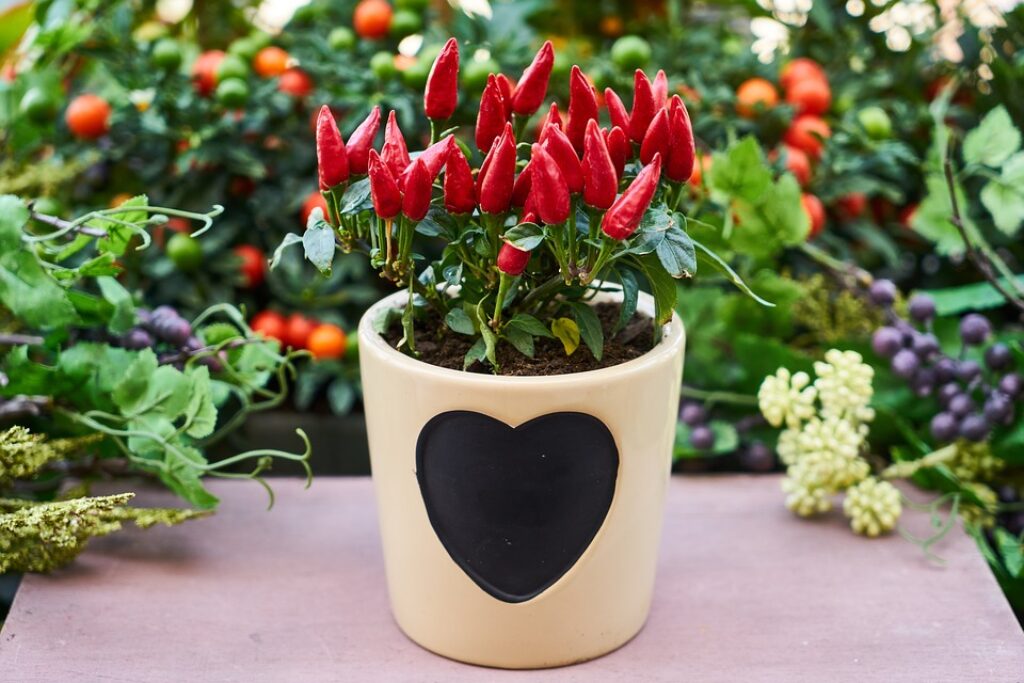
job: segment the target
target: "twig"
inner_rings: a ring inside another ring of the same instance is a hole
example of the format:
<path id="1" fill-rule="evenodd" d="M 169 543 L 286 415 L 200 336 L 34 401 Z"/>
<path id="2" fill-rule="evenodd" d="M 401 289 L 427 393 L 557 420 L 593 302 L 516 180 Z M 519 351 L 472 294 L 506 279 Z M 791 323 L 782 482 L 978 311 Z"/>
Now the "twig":
<path id="1" fill-rule="evenodd" d="M 82 225 L 75 226 L 69 221 L 53 216 L 38 213 L 33 210 L 30 213 L 32 219 L 44 224 L 49 225 L 60 230 L 72 230 L 85 235 L 98 238 L 108 237 L 108 233 L 104 230 Z"/>
<path id="2" fill-rule="evenodd" d="M 27 416 L 38 416 L 45 410 L 49 409 L 52 404 L 52 398 L 48 396 L 39 396 L 17 395 L 0 401 L 0 420 L 4 420 Z"/>
<path id="3" fill-rule="evenodd" d="M 953 139 L 951 135 L 943 165 L 952 211 L 951 222 L 958 231 L 964 243 L 969 257 L 988 282 L 1003 296 L 1005 300 L 1024 312 L 1024 301 L 1012 295 L 1003 285 L 993 271 L 993 264 L 980 254 L 968 234 L 960 210 L 956 190 L 952 160 L 952 153 Z"/>
<path id="4" fill-rule="evenodd" d="M 855 265 L 835 258 L 819 247 L 805 242 L 800 245 L 800 250 L 812 259 L 832 271 L 841 276 L 852 278 L 855 282 L 864 287 L 870 286 L 874 279 L 871 273 Z"/>
<path id="5" fill-rule="evenodd" d="M 43 344 L 44 338 L 36 335 L 14 334 L 8 334 L 0 333 L 0 345 L 24 345 L 37 346 Z"/>

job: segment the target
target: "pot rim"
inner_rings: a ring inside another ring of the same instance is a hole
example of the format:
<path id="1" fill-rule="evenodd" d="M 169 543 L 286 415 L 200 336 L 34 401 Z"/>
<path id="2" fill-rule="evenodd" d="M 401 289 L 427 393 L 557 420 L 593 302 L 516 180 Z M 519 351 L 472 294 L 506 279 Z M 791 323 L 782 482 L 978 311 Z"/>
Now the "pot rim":
<path id="1" fill-rule="evenodd" d="M 540 386 L 546 384 L 563 384 L 610 381 L 628 375 L 641 372 L 653 366 L 665 363 L 682 350 L 685 340 L 685 329 L 677 313 L 673 312 L 672 319 L 662 327 L 662 338 L 656 346 L 641 356 L 613 366 L 580 372 L 552 375 L 507 376 L 470 372 L 437 366 L 411 357 L 392 347 L 372 326 L 379 311 L 386 308 L 399 308 L 406 300 L 407 290 L 403 289 L 378 300 L 361 317 L 358 327 L 360 358 L 368 351 L 382 356 L 384 361 L 396 364 L 408 372 L 447 376 L 450 380 L 476 386 L 487 385 L 494 387 L 517 385 Z M 654 318 L 654 299 L 649 293 L 640 292 L 636 310 Z M 593 302 L 616 300 L 619 293 L 618 286 L 610 283 L 606 287 L 615 287 L 618 291 L 607 289 L 598 293 Z"/>

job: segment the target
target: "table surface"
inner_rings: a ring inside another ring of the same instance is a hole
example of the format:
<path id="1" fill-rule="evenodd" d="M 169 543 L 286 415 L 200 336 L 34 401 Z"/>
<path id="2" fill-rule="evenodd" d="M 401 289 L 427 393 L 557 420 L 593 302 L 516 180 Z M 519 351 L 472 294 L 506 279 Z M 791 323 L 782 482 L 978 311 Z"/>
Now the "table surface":
<path id="1" fill-rule="evenodd" d="M 853 536 L 838 511 L 815 521 L 799 520 L 783 508 L 778 476 L 674 477 L 671 484 L 653 609 L 645 629 L 629 644 L 604 658 L 562 669 L 527 672 L 489 670 L 453 662 L 420 649 L 398 631 L 388 608 L 372 485 L 368 478 L 320 478 L 306 491 L 297 480 L 274 480 L 278 503 L 267 513 L 265 493 L 250 482 L 213 482 L 223 504 L 215 516 L 178 527 L 126 532 L 94 542 L 73 566 L 49 576 L 26 576 L 0 636 L 0 679 L 24 683 L 68 681 L 567 681 L 941 681 L 1024 681 L 1024 636 L 972 540 L 956 530 L 935 547 L 945 566 L 930 563 L 918 548 L 897 536 L 871 540 Z M 927 519 L 910 519 L 923 534 Z M 151 494 L 146 502 L 168 502 L 159 494 Z"/>

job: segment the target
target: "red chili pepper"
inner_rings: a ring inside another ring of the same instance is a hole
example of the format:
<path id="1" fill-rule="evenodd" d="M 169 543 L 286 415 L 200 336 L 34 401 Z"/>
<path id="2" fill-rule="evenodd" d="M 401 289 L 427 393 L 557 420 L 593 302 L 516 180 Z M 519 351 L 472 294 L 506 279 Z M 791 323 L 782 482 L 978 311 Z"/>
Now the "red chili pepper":
<path id="1" fill-rule="evenodd" d="M 543 128 L 550 123 L 564 130 L 563 121 L 556 102 L 552 102 L 551 106 L 546 117 L 541 120 L 539 130 L 543 131 Z"/>
<path id="2" fill-rule="evenodd" d="M 448 156 L 445 168 L 445 176 L 443 186 L 445 207 L 448 212 L 454 214 L 465 214 L 472 213 L 476 207 L 476 196 L 472 171 L 467 160 L 458 145 L 454 144 Z"/>
<path id="3" fill-rule="evenodd" d="M 333 114 L 328 106 L 324 104 L 319 113 L 316 126 L 316 150 L 318 162 L 318 174 L 320 188 L 323 192 L 347 181 L 349 176 L 349 168 L 347 151 L 338 128 Z"/>
<path id="4" fill-rule="evenodd" d="M 566 133 L 556 126 L 552 125 L 546 125 L 539 140 L 545 150 L 557 163 L 562 173 L 570 193 L 579 193 L 583 188 L 583 176 L 580 161 Z"/>
<path id="5" fill-rule="evenodd" d="M 609 208 L 615 200 L 618 187 L 618 176 L 604 139 L 596 120 L 592 119 L 588 122 L 585 134 L 582 167 L 584 181 L 583 198 L 587 205 L 603 210 Z"/>
<path id="6" fill-rule="evenodd" d="M 655 115 L 658 108 L 655 101 L 651 83 L 642 70 L 638 69 L 635 73 L 634 80 L 634 99 L 630 115 L 628 132 L 631 139 L 637 143 L 641 143 Z"/>
<path id="7" fill-rule="evenodd" d="M 660 69 L 657 73 L 652 85 L 652 92 L 656 107 L 662 107 L 666 104 L 668 97 L 668 86 L 667 77 L 665 71 Z"/>
<path id="8" fill-rule="evenodd" d="M 631 153 L 631 148 L 627 136 L 622 128 L 615 126 L 607 133 L 605 140 L 619 180 L 623 177 L 625 165 Z"/>
<path id="9" fill-rule="evenodd" d="M 676 95 L 672 99 L 669 106 L 669 135 L 670 141 L 665 171 L 668 178 L 676 182 L 686 182 L 692 176 L 695 160 L 695 141 L 691 123 L 687 109 L 680 97 Z"/>
<path id="10" fill-rule="evenodd" d="M 407 218 L 417 222 L 423 219 L 429 210 L 431 200 L 433 179 L 430 175 L 428 169 L 421 159 L 417 158 L 410 166 L 410 171 L 405 180 L 402 202 L 402 211 Z"/>
<path id="11" fill-rule="evenodd" d="M 640 150 L 640 157 L 641 163 L 646 164 L 650 163 L 654 156 L 660 153 L 665 159 L 670 142 L 669 135 L 669 118 L 667 108 L 661 108 L 652 121 L 643 139 Z"/>
<path id="12" fill-rule="evenodd" d="M 411 161 L 403 134 L 397 124 L 396 114 L 393 109 L 389 114 L 385 132 L 384 142 L 381 152 L 381 157 L 395 178 L 400 178 L 402 174 Z"/>
<path id="13" fill-rule="evenodd" d="M 625 131 L 629 130 L 629 116 L 623 102 L 616 92 L 610 88 L 605 88 L 605 100 L 609 113 L 612 127 L 618 127 Z"/>
<path id="14" fill-rule="evenodd" d="M 525 207 L 529 197 L 532 184 L 532 177 L 531 164 L 528 162 L 516 179 L 513 189 L 513 193 L 511 202 L 512 206 L 519 208 Z"/>
<path id="15" fill-rule="evenodd" d="M 561 224 L 568 219 L 571 206 L 568 186 L 557 162 L 544 148 L 543 144 L 533 144 L 531 162 L 532 168 L 532 185 L 530 195 L 529 209 L 537 213 L 544 224 Z"/>
<path id="16" fill-rule="evenodd" d="M 434 62 L 429 73 L 424 93 L 424 108 L 427 118 L 435 120 L 444 120 L 450 118 L 456 109 L 458 97 L 458 87 L 459 55 L 458 42 L 455 38 L 450 38 L 440 52 Z"/>
<path id="17" fill-rule="evenodd" d="M 515 177 L 516 159 L 516 150 L 511 124 L 506 124 L 506 129 L 492 147 L 481 171 L 481 178 L 479 184 L 479 204 L 483 212 L 491 214 L 500 214 L 506 212 L 510 206 Z"/>
<path id="18" fill-rule="evenodd" d="M 571 72 L 570 81 L 570 91 L 567 120 L 565 131 L 577 154 L 582 154 L 584 145 L 584 138 L 588 121 L 598 119 L 599 107 L 595 90 L 593 86 L 578 66 L 574 65 Z"/>
<path id="19" fill-rule="evenodd" d="M 511 108 L 513 112 L 521 116 L 529 116 L 536 112 L 541 105 L 545 97 L 554 61 L 554 50 L 550 41 L 546 41 L 535 56 L 530 65 L 526 68 L 516 86 L 511 99 Z"/>
<path id="20" fill-rule="evenodd" d="M 500 73 L 495 76 L 506 112 L 507 117 L 511 115 L 511 104 L 515 87 L 511 80 L 504 74 Z"/>
<path id="21" fill-rule="evenodd" d="M 349 168 L 350 174 L 365 175 L 368 169 L 368 156 L 379 129 L 381 113 L 379 106 L 375 106 L 364 120 L 353 132 L 349 138 L 347 147 Z"/>
<path id="22" fill-rule="evenodd" d="M 481 152 L 486 154 L 495 140 L 500 136 L 508 119 L 497 78 L 493 74 L 488 76 L 488 80 L 481 97 L 480 106 L 476 122 L 475 137 L 476 146 Z"/>
<path id="23" fill-rule="evenodd" d="M 395 177 L 377 152 L 371 149 L 369 155 L 369 164 L 368 173 L 370 182 L 371 196 L 375 211 L 380 218 L 387 220 L 391 219 L 398 215 L 402 208 L 402 195 Z"/>
<path id="24" fill-rule="evenodd" d="M 502 273 L 513 276 L 518 276 L 526 269 L 532 253 L 528 251 L 521 250 L 507 242 L 503 242 L 499 251 L 496 266 Z"/>
<path id="25" fill-rule="evenodd" d="M 422 161 L 428 173 L 431 183 L 435 179 L 446 162 L 452 148 L 457 146 L 452 135 L 449 135 L 429 147 L 418 155 L 417 160 Z M 404 188 L 405 179 L 411 172 L 413 164 L 409 164 L 403 172 L 399 180 L 400 185 Z"/>
<path id="26" fill-rule="evenodd" d="M 538 220 L 534 212 L 529 211 L 524 211 L 520 223 L 537 223 Z"/>
<path id="27" fill-rule="evenodd" d="M 662 162 L 660 155 L 656 155 L 651 164 L 644 167 L 625 191 L 606 212 L 601 224 L 602 231 L 613 239 L 621 241 L 631 236 L 638 227 L 653 198 L 658 186 Z"/>

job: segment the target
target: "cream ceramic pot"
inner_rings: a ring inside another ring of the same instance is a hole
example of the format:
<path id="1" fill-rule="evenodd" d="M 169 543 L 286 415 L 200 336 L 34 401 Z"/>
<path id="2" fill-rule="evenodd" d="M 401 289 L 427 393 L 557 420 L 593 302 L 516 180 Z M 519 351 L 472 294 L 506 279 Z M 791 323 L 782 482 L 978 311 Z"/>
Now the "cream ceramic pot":
<path id="1" fill-rule="evenodd" d="M 441 655 L 471 663 L 502 668 L 541 668 L 575 663 L 603 655 L 626 643 L 642 628 L 650 608 L 662 519 L 664 493 L 669 478 L 684 351 L 684 329 L 677 316 L 664 328 L 661 342 L 644 356 L 610 368 L 560 376 L 506 377 L 461 372 L 429 365 L 398 352 L 373 330 L 373 322 L 383 308 L 403 306 L 406 294 L 401 291 L 375 304 L 359 322 L 360 359 L 371 460 L 391 605 L 399 627 L 415 642 Z M 641 293 L 638 309 L 653 316 L 653 299 Z M 602 293 L 597 300 L 618 298 L 618 293 Z"/>

